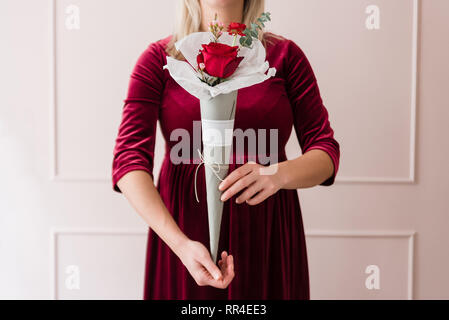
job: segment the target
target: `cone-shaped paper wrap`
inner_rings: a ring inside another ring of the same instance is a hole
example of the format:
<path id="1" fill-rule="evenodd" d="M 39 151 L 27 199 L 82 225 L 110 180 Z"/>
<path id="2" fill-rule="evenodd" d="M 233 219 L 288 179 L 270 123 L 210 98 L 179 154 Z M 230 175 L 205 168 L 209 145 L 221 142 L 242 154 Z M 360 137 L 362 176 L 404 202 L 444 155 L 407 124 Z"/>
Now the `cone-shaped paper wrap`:
<path id="1" fill-rule="evenodd" d="M 223 203 L 220 199 L 221 195 L 218 186 L 228 173 L 230 153 L 232 145 L 232 137 L 236 105 L 237 93 L 239 89 L 251 86 L 262 82 L 275 75 L 276 69 L 270 68 L 266 56 L 266 51 L 259 39 L 254 39 L 252 48 L 240 47 L 238 55 L 244 57 L 237 69 L 231 76 L 224 81 L 214 86 L 209 85 L 200 80 L 202 74 L 198 72 L 197 57 L 202 45 L 211 42 L 211 32 L 195 32 L 176 42 L 175 46 L 183 55 L 187 61 L 183 61 L 167 56 L 167 63 L 163 68 L 168 70 L 173 79 L 188 92 L 200 100 L 203 141 L 203 160 L 205 172 L 210 241 L 210 250 L 213 259 L 216 263 L 220 231 Z M 236 39 L 224 32 L 220 37 L 219 42 L 229 45 L 238 44 L 240 36 Z M 196 178 L 199 166 L 198 165 L 195 175 L 195 194 L 197 193 L 196 186 Z"/>
<path id="2" fill-rule="evenodd" d="M 232 145 L 233 130 L 236 107 L 237 94 L 237 90 L 229 93 L 221 94 L 209 99 L 200 99 L 202 126 L 203 156 L 207 197 L 208 218 L 209 224 L 210 248 L 211 255 L 214 262 L 217 260 L 218 247 L 223 208 L 223 202 L 220 200 L 222 193 L 217 187 L 228 174 L 230 156 Z"/>

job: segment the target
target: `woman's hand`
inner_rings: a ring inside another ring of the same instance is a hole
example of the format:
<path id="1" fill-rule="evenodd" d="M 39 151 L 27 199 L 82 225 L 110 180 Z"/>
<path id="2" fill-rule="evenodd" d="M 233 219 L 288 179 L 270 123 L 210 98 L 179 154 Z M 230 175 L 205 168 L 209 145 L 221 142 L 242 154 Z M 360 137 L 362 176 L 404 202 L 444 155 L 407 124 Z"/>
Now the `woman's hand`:
<path id="1" fill-rule="evenodd" d="M 214 263 L 207 248 L 201 243 L 196 241 L 186 240 L 176 251 L 176 253 L 191 275 L 199 286 L 204 286 L 208 285 L 214 287 L 223 289 L 227 288 L 234 277 L 234 264 L 232 255 L 228 255 L 224 250 L 221 255 L 221 258 L 218 262 L 220 268 Z"/>
<path id="2" fill-rule="evenodd" d="M 219 188 L 223 193 L 221 198 L 222 202 L 227 200 L 241 191 L 243 191 L 242 194 L 237 197 L 236 203 L 240 204 L 246 201 L 249 205 L 255 205 L 260 203 L 283 187 L 283 182 L 278 170 L 277 164 L 266 167 L 254 162 L 249 162 L 235 170 L 228 175 L 220 185 Z"/>

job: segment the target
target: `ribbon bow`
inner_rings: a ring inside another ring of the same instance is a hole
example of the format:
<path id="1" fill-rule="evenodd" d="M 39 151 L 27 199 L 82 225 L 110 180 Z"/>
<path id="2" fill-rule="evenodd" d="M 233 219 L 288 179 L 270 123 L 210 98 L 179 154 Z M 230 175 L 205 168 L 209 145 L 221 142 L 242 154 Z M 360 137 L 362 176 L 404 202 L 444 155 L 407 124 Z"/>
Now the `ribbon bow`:
<path id="1" fill-rule="evenodd" d="M 197 150 L 201 161 L 198 165 L 195 171 L 194 181 L 194 185 L 196 200 L 199 204 L 199 201 L 197 191 L 197 174 L 200 167 L 202 165 L 209 167 L 215 175 L 220 181 L 223 181 L 218 174 L 220 172 L 221 168 L 219 163 L 217 162 L 213 162 L 205 161 L 204 157 L 200 150 L 198 148 Z"/>

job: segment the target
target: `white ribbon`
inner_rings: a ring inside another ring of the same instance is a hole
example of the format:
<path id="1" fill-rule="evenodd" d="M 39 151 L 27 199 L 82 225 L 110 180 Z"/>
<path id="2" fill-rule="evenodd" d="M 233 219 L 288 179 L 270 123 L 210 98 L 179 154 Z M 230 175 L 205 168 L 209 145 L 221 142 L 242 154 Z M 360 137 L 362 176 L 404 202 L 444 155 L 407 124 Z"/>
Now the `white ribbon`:
<path id="1" fill-rule="evenodd" d="M 218 174 L 220 171 L 220 164 L 217 162 L 213 162 L 205 161 L 205 160 L 203 155 L 199 149 L 197 149 L 201 161 L 198 165 L 195 171 L 194 181 L 194 185 L 196 200 L 199 204 L 199 201 L 197 191 L 197 174 L 200 167 L 202 165 L 209 167 L 215 175 L 220 181 L 223 181 Z"/>

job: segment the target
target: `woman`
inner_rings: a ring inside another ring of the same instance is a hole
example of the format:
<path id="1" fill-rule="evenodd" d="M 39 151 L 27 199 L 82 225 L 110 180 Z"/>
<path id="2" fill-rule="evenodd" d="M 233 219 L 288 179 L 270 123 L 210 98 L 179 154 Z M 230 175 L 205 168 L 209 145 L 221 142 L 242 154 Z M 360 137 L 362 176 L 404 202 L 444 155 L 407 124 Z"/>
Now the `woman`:
<path id="1" fill-rule="evenodd" d="M 296 189 L 311 187 L 319 184 L 327 186 L 333 184 L 339 166 L 339 145 L 334 137 L 312 68 L 301 49 L 292 41 L 270 33 L 261 33 L 260 38 L 265 45 L 269 64 L 277 69 L 276 76 L 260 84 L 238 90 L 235 129 L 278 129 L 278 166 L 272 175 L 261 174 L 259 169 L 264 167 L 256 161 L 243 164 L 230 163 L 229 174 L 222 184 L 224 205 L 219 246 L 221 257 L 217 266 L 212 260 L 208 250 L 209 240 L 204 172 L 204 167 L 200 168 L 198 175 L 198 193 L 201 201 L 196 203 L 194 191 L 195 154 L 191 148 L 191 163 L 175 164 L 170 160 L 170 148 L 179 141 L 170 141 L 170 132 L 182 127 L 192 135 L 193 122 L 201 120 L 199 101 L 178 85 L 163 68 L 167 55 L 183 58 L 172 46 L 175 41 L 192 32 L 207 31 L 208 22 L 213 20 L 215 13 L 225 25 L 231 22 L 242 22 L 248 24 L 256 19 L 264 10 L 264 0 L 183 0 L 178 29 L 174 34 L 150 44 L 137 61 L 132 74 L 114 151 L 113 168 L 113 190 L 123 193 L 133 207 L 149 225 L 144 293 L 144 299 L 309 299 L 309 283 L 306 247 L 299 200 Z M 157 186 L 153 184 L 153 162 L 156 124 L 158 119 L 166 142 L 166 151 Z M 293 126 L 304 155 L 287 161 L 284 149 Z M 248 160 L 250 154 L 234 155 Z"/>

